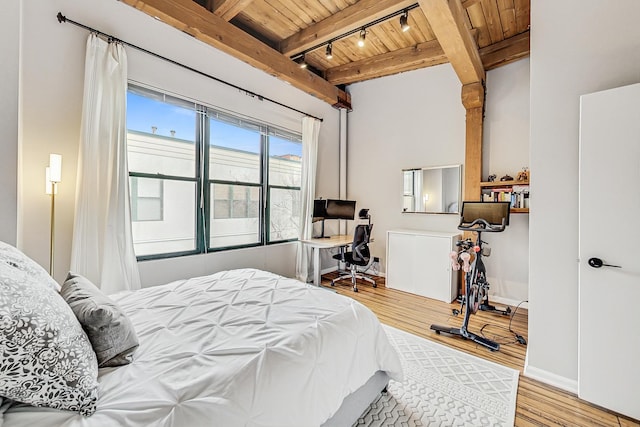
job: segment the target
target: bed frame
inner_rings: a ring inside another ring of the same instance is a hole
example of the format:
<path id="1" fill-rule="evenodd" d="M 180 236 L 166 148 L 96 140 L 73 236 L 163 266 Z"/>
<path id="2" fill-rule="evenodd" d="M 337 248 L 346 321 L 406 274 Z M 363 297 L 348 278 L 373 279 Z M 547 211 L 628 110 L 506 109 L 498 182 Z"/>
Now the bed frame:
<path id="1" fill-rule="evenodd" d="M 389 376 L 383 371 L 377 371 L 365 384 L 345 398 L 342 404 L 336 413 L 320 427 L 342 427 L 354 425 L 358 419 L 369 406 L 373 402 L 377 399 L 378 395 L 385 390 L 389 381 Z"/>

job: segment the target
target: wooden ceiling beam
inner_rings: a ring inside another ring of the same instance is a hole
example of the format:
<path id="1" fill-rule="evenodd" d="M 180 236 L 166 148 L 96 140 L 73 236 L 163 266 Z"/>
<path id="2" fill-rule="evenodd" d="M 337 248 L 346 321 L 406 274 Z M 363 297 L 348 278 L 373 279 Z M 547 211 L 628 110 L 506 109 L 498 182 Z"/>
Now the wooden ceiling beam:
<path id="1" fill-rule="evenodd" d="M 460 0 L 418 0 L 419 4 L 457 75 L 463 85 L 485 80 L 485 71 L 475 42 L 465 22 L 464 16 L 466 12 L 463 8 Z"/>
<path id="2" fill-rule="evenodd" d="M 232 19 L 237 15 L 250 4 L 254 0 L 206 0 L 206 8 L 212 12 L 226 21 L 230 21 Z"/>
<path id="3" fill-rule="evenodd" d="M 529 56 L 530 52 L 530 32 L 526 31 L 497 43 L 480 49 L 480 54 L 485 70 L 490 70 Z"/>
<path id="4" fill-rule="evenodd" d="M 343 84 L 348 84 L 361 81 L 440 64 L 448 62 L 446 55 L 437 40 L 421 43 L 415 46 L 401 49 L 328 69 L 325 74 L 326 79 L 331 83 L 336 85 Z"/>
<path id="5" fill-rule="evenodd" d="M 476 4 L 481 2 L 483 0 L 462 0 L 462 6 L 465 10 L 466 9 Z"/>
<path id="6" fill-rule="evenodd" d="M 401 72 L 424 68 L 449 62 L 437 39 L 419 44 L 413 47 L 406 48 L 327 69 L 325 73 L 326 80 L 335 85 L 347 84 L 390 75 Z M 494 69 L 523 58 L 529 56 L 529 33 L 528 31 L 498 43 L 479 50 L 480 56 L 486 70 Z"/>
<path id="7" fill-rule="evenodd" d="M 282 41 L 280 45 L 280 51 L 286 56 L 291 56 L 317 45 L 325 43 L 341 35 L 360 28 L 373 21 L 415 4 L 417 0 L 362 0 L 334 14 L 319 22 L 304 29 Z"/>
<path id="8" fill-rule="evenodd" d="M 305 69 L 300 68 L 297 64 L 277 51 L 249 35 L 191 0 L 120 0 L 123 2 L 190 35 L 203 42 L 235 57 L 290 84 L 295 87 L 332 105 L 347 105 L 351 102 L 349 95 L 320 77 Z"/>

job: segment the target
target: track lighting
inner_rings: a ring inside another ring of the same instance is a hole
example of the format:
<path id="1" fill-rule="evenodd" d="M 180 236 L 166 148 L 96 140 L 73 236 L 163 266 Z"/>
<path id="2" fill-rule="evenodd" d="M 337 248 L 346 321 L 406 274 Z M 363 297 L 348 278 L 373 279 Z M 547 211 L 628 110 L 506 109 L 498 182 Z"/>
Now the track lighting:
<path id="1" fill-rule="evenodd" d="M 366 34 L 366 30 L 364 27 L 360 32 L 360 34 L 359 39 L 357 43 L 359 47 L 364 47 L 365 43 Z"/>
<path id="2" fill-rule="evenodd" d="M 420 6 L 416 3 L 412 5 L 396 11 L 367 23 L 359 28 L 353 28 L 342 34 L 333 36 L 330 40 L 322 41 L 318 44 L 310 47 L 290 57 L 293 60 L 302 68 L 307 68 L 305 54 L 313 52 L 313 58 L 320 54 L 319 48 L 325 47 L 325 56 L 327 60 L 333 60 L 333 42 L 335 42 L 354 35 L 358 33 L 357 45 L 361 48 L 365 47 L 366 41 L 367 29 L 392 19 L 399 17 L 401 31 L 406 32 L 411 29 L 408 21 L 409 11 Z M 313 72 L 317 71 L 312 66 Z"/>
<path id="3" fill-rule="evenodd" d="M 408 23 L 408 11 L 406 8 L 404 12 L 400 17 L 400 25 L 402 32 L 405 32 L 409 30 L 410 29 L 410 25 Z"/>
<path id="4" fill-rule="evenodd" d="M 326 59 L 330 60 L 333 58 L 332 51 L 332 44 L 331 42 L 327 45 L 326 50 Z"/>

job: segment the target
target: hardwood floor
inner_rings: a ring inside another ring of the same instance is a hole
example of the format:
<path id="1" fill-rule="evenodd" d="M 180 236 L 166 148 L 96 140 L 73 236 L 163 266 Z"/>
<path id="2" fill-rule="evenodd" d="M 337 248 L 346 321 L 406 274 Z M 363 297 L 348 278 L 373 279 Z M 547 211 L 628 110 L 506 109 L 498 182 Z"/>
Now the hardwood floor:
<path id="1" fill-rule="evenodd" d="M 519 370 L 521 374 L 519 381 L 515 422 L 515 426 L 570 426 L 574 427 L 589 426 L 640 426 L 639 422 L 600 408 L 581 400 L 574 395 L 522 376 L 527 347 L 517 342 L 514 333 L 509 332 L 509 327 L 527 340 L 527 310 L 518 307 L 513 317 L 486 312 L 479 312 L 471 317 L 468 330 L 478 333 L 481 329 L 485 337 L 501 343 L 500 351 L 493 352 L 471 341 L 445 335 L 438 335 L 429 328 L 431 324 L 459 327 L 462 323 L 463 315 L 453 316 L 452 309 L 461 307 L 457 303 L 449 304 L 384 287 L 384 278 L 378 278 L 378 287 L 374 288 L 366 282 L 358 282 L 359 293 L 353 292 L 348 281 L 339 282 L 333 289 L 339 293 L 351 297 L 367 306 L 377 315 L 381 322 L 473 355 Z M 333 272 L 322 277 L 322 286 L 330 287 L 330 280 L 336 276 Z"/>

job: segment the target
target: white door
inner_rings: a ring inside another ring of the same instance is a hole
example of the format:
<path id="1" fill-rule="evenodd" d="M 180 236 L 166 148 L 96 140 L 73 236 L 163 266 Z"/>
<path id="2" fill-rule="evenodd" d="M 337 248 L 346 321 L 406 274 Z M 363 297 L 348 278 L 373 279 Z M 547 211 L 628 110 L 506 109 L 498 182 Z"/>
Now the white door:
<path id="1" fill-rule="evenodd" d="M 580 130 L 579 251 L 579 361 L 578 378 L 580 398 L 640 420 L 640 84 L 581 96 Z"/>

